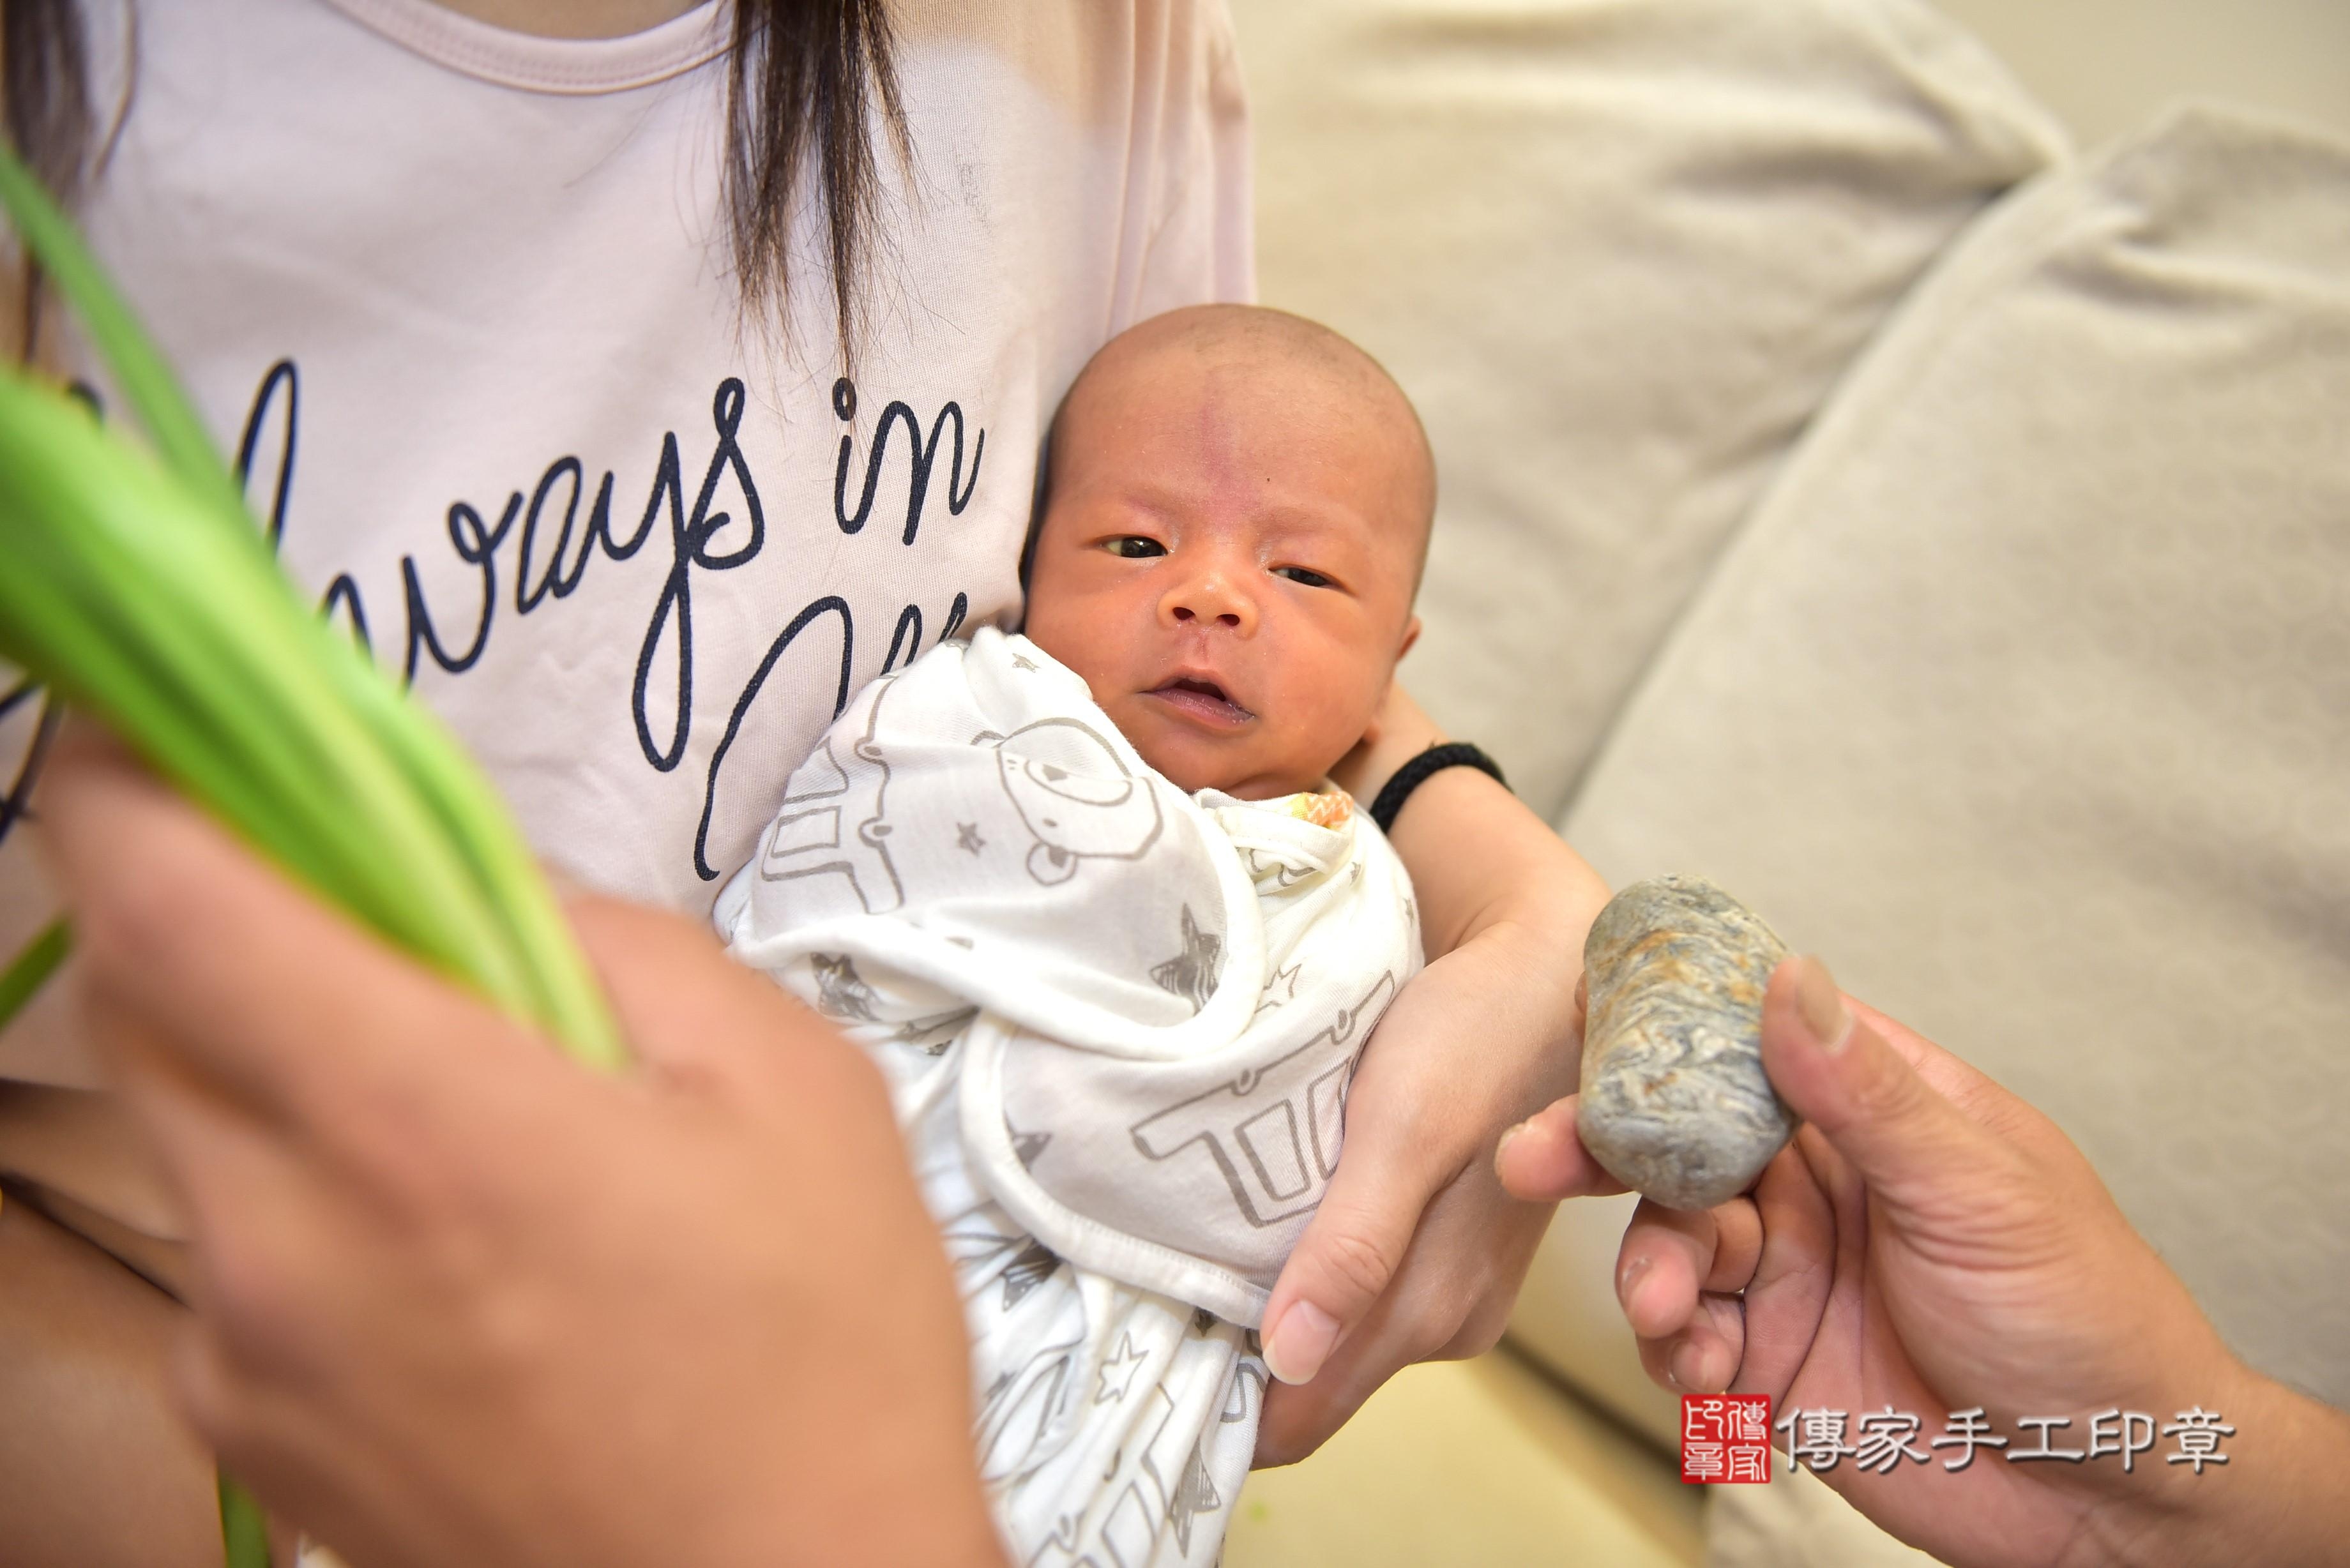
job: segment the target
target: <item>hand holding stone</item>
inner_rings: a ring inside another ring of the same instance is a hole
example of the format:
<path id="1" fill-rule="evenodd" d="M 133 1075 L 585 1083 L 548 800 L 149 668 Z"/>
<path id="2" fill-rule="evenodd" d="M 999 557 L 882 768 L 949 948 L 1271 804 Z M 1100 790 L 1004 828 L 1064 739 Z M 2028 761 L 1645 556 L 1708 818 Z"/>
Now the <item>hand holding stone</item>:
<path id="1" fill-rule="evenodd" d="M 2081 1153 L 2048 1118 L 1909 1030 L 1843 997 L 1817 961 L 1801 959 L 1773 971 L 1762 1008 L 1762 1054 L 1773 1086 L 1805 1123 L 1752 1191 L 1701 1215 L 1640 1205 L 1619 1252 L 1617 1290 L 1652 1376 L 1676 1389 L 1767 1394 L 1775 1414 L 1802 1411 L 1914 1412 L 1933 1430 L 1952 1412 L 1973 1410 L 2027 1447 L 2026 1417 L 2067 1418 L 2066 1446 L 2080 1447 L 2093 1413 L 2133 1409 L 2167 1423 L 2199 1404 L 2233 1425 L 2229 1464 L 2198 1475 L 2168 1463 L 2012 1463 L 1991 1452 L 1954 1473 L 1943 1458 L 1864 1471 L 1844 1463 L 1821 1477 L 1885 1530 L 1950 1563 L 2236 1563 L 2331 1561 L 2350 1521 L 2337 1473 L 2350 1463 L 2350 1419 L 2252 1372 L 2231 1355 L 2178 1280 L 2124 1218 Z M 1575 1137 L 1573 1100 L 1559 1102 L 1505 1138 L 1497 1159 L 1503 1186 L 1521 1197 L 1549 1199 L 1614 1189 Z"/>

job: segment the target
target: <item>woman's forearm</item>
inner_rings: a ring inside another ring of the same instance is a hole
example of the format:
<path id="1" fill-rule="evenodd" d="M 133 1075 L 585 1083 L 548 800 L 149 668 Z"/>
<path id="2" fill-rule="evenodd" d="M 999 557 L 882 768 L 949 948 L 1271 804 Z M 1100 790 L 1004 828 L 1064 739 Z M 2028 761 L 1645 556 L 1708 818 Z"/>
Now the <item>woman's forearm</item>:
<path id="1" fill-rule="evenodd" d="M 1526 944 L 1530 956 L 1556 954 L 1569 982 L 1579 969 L 1582 937 L 1608 896 L 1605 883 L 1546 824 L 1506 788 L 1472 767 L 1451 767 L 1429 776 L 1409 795 L 1388 836 L 1414 882 L 1427 957 L 1433 961 L 1475 937 L 1504 929 Z M 1373 733 L 1334 771 L 1334 780 L 1360 800 L 1369 801 L 1406 761 L 1447 738 L 1400 687 L 1392 690 Z"/>

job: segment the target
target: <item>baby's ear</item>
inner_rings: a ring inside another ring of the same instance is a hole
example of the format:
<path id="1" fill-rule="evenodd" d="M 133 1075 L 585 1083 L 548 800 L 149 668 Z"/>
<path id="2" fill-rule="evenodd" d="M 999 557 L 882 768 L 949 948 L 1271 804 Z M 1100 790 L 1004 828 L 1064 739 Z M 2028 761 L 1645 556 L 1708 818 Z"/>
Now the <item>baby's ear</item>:
<path id="1" fill-rule="evenodd" d="M 1416 615 L 1409 618 L 1395 656 L 1399 661 L 1415 644 L 1421 631 L 1421 622 Z"/>

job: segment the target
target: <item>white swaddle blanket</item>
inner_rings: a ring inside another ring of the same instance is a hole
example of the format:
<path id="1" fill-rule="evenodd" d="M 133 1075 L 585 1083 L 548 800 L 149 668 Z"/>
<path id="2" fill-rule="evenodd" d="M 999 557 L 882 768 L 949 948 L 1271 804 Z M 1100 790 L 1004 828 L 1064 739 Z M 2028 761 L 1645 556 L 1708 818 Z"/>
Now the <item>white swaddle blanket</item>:
<path id="1" fill-rule="evenodd" d="M 1147 767 L 1070 672 L 1024 639 L 985 628 L 865 688 L 788 782 L 783 808 L 713 911 L 734 956 L 773 975 L 873 1051 L 889 1078 L 921 1184 L 956 1265 L 973 1345 L 982 1469 L 1016 1563 L 1131 1567 L 1213 1563 L 1253 1449 L 1266 1376 L 1254 1337 L 1269 1290 L 1335 1169 L 1347 1085 L 1373 1023 L 1420 961 L 1409 879 L 1379 832 L 1335 794 L 1244 803 L 1209 790 L 1190 796 Z"/>

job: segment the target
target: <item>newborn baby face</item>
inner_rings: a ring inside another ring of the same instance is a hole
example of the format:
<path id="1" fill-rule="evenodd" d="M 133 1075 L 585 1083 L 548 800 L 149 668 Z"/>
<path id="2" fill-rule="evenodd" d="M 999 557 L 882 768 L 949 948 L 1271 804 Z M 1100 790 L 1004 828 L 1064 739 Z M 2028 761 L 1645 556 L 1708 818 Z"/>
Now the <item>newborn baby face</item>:
<path id="1" fill-rule="evenodd" d="M 1054 427 L 1046 510 L 1032 560 L 1025 633 L 1087 680 L 1095 698 L 1147 762 L 1185 790 L 1214 787 L 1245 799 L 1319 787 L 1330 767 L 1362 738 L 1419 624 L 1410 610 L 1432 506 L 1432 470 L 1417 417 L 1377 364 L 1327 330 L 1278 312 L 1207 306 L 1153 318 L 1114 340 L 1086 368 Z"/>

